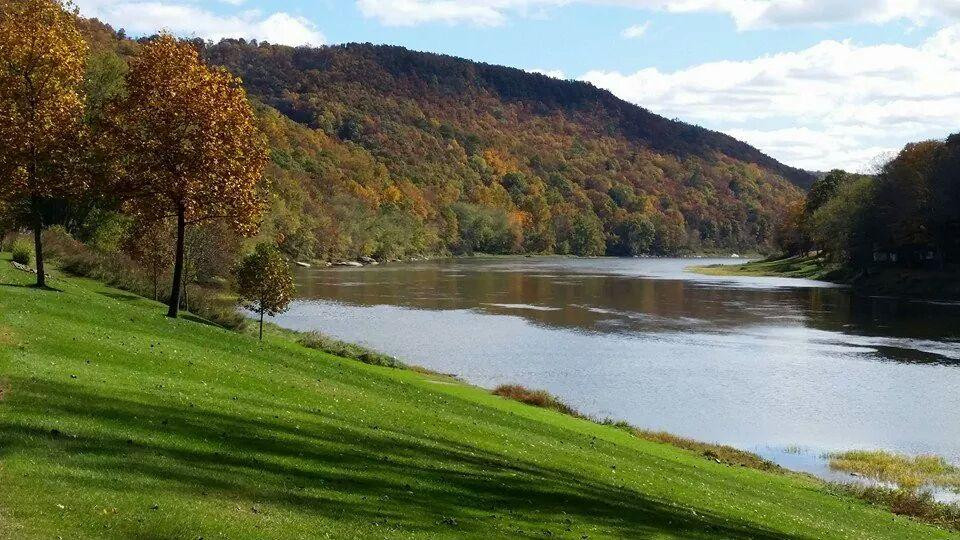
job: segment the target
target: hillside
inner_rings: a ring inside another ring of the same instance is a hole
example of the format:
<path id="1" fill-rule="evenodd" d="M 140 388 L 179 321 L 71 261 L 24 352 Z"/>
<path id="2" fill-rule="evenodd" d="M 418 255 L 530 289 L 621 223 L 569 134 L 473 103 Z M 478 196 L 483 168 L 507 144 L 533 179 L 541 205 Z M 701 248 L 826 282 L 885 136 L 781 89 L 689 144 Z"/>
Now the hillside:
<path id="1" fill-rule="evenodd" d="M 262 104 L 261 121 L 274 149 L 271 176 L 277 185 L 271 232 L 279 232 L 292 256 L 338 258 L 366 255 L 382 258 L 446 252 L 525 252 L 629 255 L 715 249 L 752 249 L 766 246 L 784 208 L 799 198 L 813 176 L 783 165 L 731 137 L 658 116 L 583 82 L 562 81 L 513 69 L 388 46 L 352 45 L 307 49 L 227 40 L 205 47 L 206 58 L 240 76 L 251 97 Z"/>
<path id="2" fill-rule="evenodd" d="M 275 334 L 260 345 L 254 337 L 223 330 L 197 319 L 167 320 L 161 305 L 87 280 L 53 276 L 54 292 L 30 288 L 31 275 L 13 269 L 6 254 L 0 256 L 0 529 L 0 538 L 148 538 L 447 537 L 882 538 L 947 538 L 950 534 L 828 491 L 816 480 L 724 465 L 684 450 L 634 437 L 618 429 L 515 403 L 445 378 L 362 364 L 309 350 Z"/>

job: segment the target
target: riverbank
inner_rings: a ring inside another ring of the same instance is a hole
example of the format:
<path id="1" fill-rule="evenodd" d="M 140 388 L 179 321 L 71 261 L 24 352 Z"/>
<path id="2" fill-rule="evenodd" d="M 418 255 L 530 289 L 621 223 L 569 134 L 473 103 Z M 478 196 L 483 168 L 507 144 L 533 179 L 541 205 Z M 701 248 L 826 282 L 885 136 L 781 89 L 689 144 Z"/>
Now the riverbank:
<path id="1" fill-rule="evenodd" d="M 689 270 L 703 275 L 726 276 L 760 276 L 802 278 L 848 285 L 858 294 L 877 296 L 892 296 L 949 301 L 960 300 L 960 271 L 940 271 L 894 268 L 878 268 L 865 272 L 856 272 L 820 257 L 810 256 L 804 257 L 772 258 L 749 262 L 739 265 L 692 266 Z"/>
<path id="2" fill-rule="evenodd" d="M 511 401 L 446 377 L 360 363 L 303 347 L 280 332 L 269 332 L 262 344 L 250 336 L 225 330 L 189 315 L 179 320 L 167 320 L 160 304 L 89 280 L 52 275 L 50 292 L 29 287 L 30 275 L 13 269 L 4 254 L 0 258 L 0 486 L 0 538 L 99 537 L 440 537 L 558 536 L 579 538 L 656 536 L 694 538 L 756 537 L 949 538 L 950 534 L 836 492 L 814 479 L 726 465 L 694 452 L 637 437 L 625 430 Z"/>

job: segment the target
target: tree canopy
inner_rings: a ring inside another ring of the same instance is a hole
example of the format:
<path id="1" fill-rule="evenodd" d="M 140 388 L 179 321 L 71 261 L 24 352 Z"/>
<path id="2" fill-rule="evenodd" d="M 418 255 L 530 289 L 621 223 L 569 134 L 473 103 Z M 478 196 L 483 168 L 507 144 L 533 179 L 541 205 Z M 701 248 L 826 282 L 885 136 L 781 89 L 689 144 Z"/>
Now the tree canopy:
<path id="1" fill-rule="evenodd" d="M 82 189 L 86 178 L 79 170 L 84 134 L 83 114 L 85 105 L 82 84 L 85 71 L 84 64 L 88 48 L 71 6 L 56 0 L 6 0 L 0 13 L 0 195 L 16 214 L 27 216 L 34 230 L 38 286 L 45 286 L 44 263 L 41 234 L 45 225 L 42 218 L 42 205 L 46 199 L 68 195 Z"/>
<path id="2" fill-rule="evenodd" d="M 253 252 L 241 260 L 235 271 L 238 293 L 242 302 L 251 310 L 259 314 L 259 335 L 262 340 L 264 315 L 274 316 L 286 310 L 294 293 L 294 286 L 289 265 L 275 245 L 268 243 L 259 243 Z"/>
<path id="3" fill-rule="evenodd" d="M 170 316 L 175 317 L 178 309 L 186 226 L 214 219 L 227 220 L 240 234 L 256 233 L 262 209 L 259 185 L 267 158 L 266 145 L 256 126 L 253 113 L 239 80 L 222 68 L 211 68 L 205 65 L 194 45 L 166 35 L 160 35 L 144 45 L 130 63 L 125 95 L 115 110 L 116 143 L 124 160 L 123 187 L 130 195 L 129 207 L 141 220 L 156 221 L 171 217 L 177 220 L 173 291 L 170 302 Z"/>

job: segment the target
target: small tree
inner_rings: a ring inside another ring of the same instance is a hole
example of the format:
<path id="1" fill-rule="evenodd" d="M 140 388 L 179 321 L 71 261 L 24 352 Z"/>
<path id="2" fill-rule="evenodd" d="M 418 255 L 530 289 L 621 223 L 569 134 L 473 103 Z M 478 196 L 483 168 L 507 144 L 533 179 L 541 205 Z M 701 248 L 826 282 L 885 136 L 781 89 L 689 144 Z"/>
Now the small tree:
<path id="1" fill-rule="evenodd" d="M 153 287 L 153 299 L 158 301 L 160 290 L 159 283 L 169 269 L 173 251 L 171 240 L 173 236 L 173 229 L 167 221 L 136 223 L 129 231 L 123 243 L 124 250 L 145 269 L 151 279 Z"/>
<path id="2" fill-rule="evenodd" d="M 131 198 L 129 207 L 139 219 L 150 221 L 172 218 L 176 221 L 173 277 L 168 316 L 177 317 L 184 271 L 184 247 L 186 226 L 218 218 L 226 220 L 242 235 L 255 234 L 262 209 L 257 186 L 268 157 L 266 143 L 256 127 L 253 113 L 239 80 L 223 69 L 206 67 L 194 45 L 162 34 L 143 47 L 139 55 L 130 64 L 125 95 L 113 115 L 116 143 L 123 149 L 125 189 Z"/>
<path id="3" fill-rule="evenodd" d="M 65 196 L 82 189 L 83 183 L 76 169 L 83 133 L 84 102 L 82 88 L 87 47 L 70 4 L 55 0 L 4 0 L 0 13 L 0 194 L 30 217 L 34 238 L 38 287 L 46 286 L 42 241 L 43 222 L 42 205 L 45 199 Z"/>
<path id="4" fill-rule="evenodd" d="M 240 300 L 249 309 L 259 314 L 259 336 L 262 341 L 264 314 L 274 316 L 287 310 L 291 298 L 295 291 L 289 265 L 275 245 L 261 242 L 256 248 L 254 252 L 243 259 L 238 265 L 235 272 Z"/>

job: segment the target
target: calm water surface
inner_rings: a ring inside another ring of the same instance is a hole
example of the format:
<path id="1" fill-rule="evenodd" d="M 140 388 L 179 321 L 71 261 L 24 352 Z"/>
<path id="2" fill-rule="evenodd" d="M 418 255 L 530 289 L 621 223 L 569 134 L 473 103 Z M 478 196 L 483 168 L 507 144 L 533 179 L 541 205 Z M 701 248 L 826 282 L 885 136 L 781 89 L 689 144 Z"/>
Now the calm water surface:
<path id="1" fill-rule="evenodd" d="M 828 475 L 818 455 L 830 451 L 863 448 L 938 454 L 960 464 L 960 305 L 853 297 L 847 290 L 820 282 L 793 279 L 701 276 L 684 271 L 687 266 L 736 260 L 637 259 L 501 258 L 440 261 L 350 269 L 301 270 L 297 276 L 300 298 L 277 322 L 289 328 L 318 330 L 487 387 L 509 382 L 547 389 L 585 413 L 626 420 L 635 425 L 750 449 L 797 469 Z"/>

